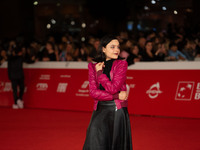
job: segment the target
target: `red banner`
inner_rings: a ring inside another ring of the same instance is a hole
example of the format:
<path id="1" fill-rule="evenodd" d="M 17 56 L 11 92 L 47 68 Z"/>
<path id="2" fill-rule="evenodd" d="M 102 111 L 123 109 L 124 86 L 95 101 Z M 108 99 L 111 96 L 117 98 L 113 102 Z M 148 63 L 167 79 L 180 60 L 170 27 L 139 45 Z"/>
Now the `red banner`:
<path id="1" fill-rule="evenodd" d="M 128 109 L 130 114 L 152 115 L 163 116 L 190 117 L 195 118 L 200 118 L 200 69 L 196 68 L 190 69 L 183 69 L 179 70 L 166 68 L 156 69 L 149 66 L 149 69 L 140 67 L 138 70 L 137 66 L 130 67 L 127 73 L 127 86 L 129 89 L 129 105 Z M 40 62 L 40 65 L 35 64 L 31 65 L 26 65 L 24 69 L 25 75 L 25 93 L 23 98 L 25 103 L 25 107 L 30 108 L 39 108 L 60 109 L 69 110 L 88 111 L 92 111 L 93 105 L 93 101 L 89 94 L 89 88 L 87 63 L 85 63 L 84 67 L 76 68 L 73 67 L 74 63 L 72 63 L 67 67 L 62 62 L 62 67 L 58 67 L 50 65 L 46 66 L 49 63 L 43 64 L 43 69 Z M 11 85 L 10 81 L 8 79 L 7 70 L 5 66 L 0 69 L 0 106 L 11 106 L 13 103 L 13 99 Z"/>

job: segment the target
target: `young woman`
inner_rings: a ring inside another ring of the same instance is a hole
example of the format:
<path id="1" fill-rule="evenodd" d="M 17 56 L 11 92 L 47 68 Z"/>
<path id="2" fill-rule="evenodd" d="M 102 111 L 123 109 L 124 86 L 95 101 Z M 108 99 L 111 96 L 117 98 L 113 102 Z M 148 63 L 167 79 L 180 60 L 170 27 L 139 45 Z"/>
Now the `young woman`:
<path id="1" fill-rule="evenodd" d="M 154 51 L 153 48 L 153 42 L 149 40 L 150 41 L 146 41 L 145 45 L 145 49 L 143 53 L 142 54 L 142 61 L 155 61 L 156 59 L 155 60 L 155 55 L 153 51 Z"/>
<path id="2" fill-rule="evenodd" d="M 127 99 L 128 95 L 126 91 L 126 83 L 127 61 L 119 59 L 120 49 L 119 42 L 116 37 L 108 35 L 102 38 L 96 58 L 93 60 L 98 63 L 89 63 L 88 67 L 89 69 L 89 81 L 90 95 L 94 100 L 94 109 L 90 123 L 88 128 L 83 150 L 132 150 L 132 145 L 131 130 L 128 112 L 127 109 L 128 103 Z"/>

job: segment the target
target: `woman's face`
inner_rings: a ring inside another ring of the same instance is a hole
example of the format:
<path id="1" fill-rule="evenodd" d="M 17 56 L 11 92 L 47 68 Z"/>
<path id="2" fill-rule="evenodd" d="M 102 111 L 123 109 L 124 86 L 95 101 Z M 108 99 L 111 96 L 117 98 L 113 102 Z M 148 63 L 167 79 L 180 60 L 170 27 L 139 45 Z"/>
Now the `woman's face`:
<path id="1" fill-rule="evenodd" d="M 96 50 L 97 50 L 100 44 L 100 40 L 99 42 L 98 40 L 94 42 L 94 46 Z"/>
<path id="2" fill-rule="evenodd" d="M 6 51 L 4 50 L 1 51 L 1 56 L 4 57 L 6 57 Z"/>
<path id="3" fill-rule="evenodd" d="M 139 50 L 138 46 L 134 46 L 132 50 L 132 53 L 136 55 L 138 55 L 139 51 Z"/>
<path id="4" fill-rule="evenodd" d="M 115 59 L 117 59 L 120 53 L 120 48 L 119 41 L 116 39 L 113 40 L 109 43 L 105 46 L 107 47 L 103 47 L 103 52 L 104 52 L 106 56 L 106 60 Z"/>
<path id="5" fill-rule="evenodd" d="M 151 51 L 153 47 L 152 42 L 148 42 L 145 47 L 147 51 Z"/>
<path id="6" fill-rule="evenodd" d="M 52 45 L 48 43 L 47 42 L 46 47 L 47 50 L 52 49 Z"/>

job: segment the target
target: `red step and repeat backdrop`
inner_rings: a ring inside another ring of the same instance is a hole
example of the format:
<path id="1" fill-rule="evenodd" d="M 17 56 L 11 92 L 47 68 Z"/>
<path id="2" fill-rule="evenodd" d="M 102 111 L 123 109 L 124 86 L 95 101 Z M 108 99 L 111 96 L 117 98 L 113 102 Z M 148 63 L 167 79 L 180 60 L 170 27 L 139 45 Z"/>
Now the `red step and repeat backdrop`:
<path id="1" fill-rule="evenodd" d="M 138 63 L 129 67 L 127 74 L 127 86 L 129 89 L 129 104 L 128 108 L 130 114 L 165 116 L 200 118 L 200 62 L 165 62 L 161 63 L 156 62 L 152 63 Z M 39 62 L 34 64 L 24 65 L 25 79 L 25 93 L 23 98 L 25 103 L 25 108 L 40 108 L 57 109 L 81 111 L 92 111 L 93 101 L 89 94 L 89 88 L 87 64 L 86 62 L 78 63 L 80 62 L 62 63 L 64 62 L 48 63 Z M 6 64 L 3 64 L 0 69 L 0 106 L 11 106 L 13 102 L 11 83 L 8 78 L 7 73 Z"/>

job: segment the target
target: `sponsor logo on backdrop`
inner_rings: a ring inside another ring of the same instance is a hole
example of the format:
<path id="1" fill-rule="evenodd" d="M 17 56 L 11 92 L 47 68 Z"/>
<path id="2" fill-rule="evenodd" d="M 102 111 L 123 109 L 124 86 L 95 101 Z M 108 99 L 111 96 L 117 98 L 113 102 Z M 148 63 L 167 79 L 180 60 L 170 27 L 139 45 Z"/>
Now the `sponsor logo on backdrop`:
<path id="1" fill-rule="evenodd" d="M 197 83 L 196 91 L 194 99 L 196 100 L 200 100 L 200 82 Z"/>
<path id="2" fill-rule="evenodd" d="M 57 88 L 57 92 L 60 93 L 65 93 L 67 89 L 68 83 L 59 83 Z"/>
<path id="3" fill-rule="evenodd" d="M 0 80 L 0 92 L 2 92 L 4 88 L 4 82 L 1 82 Z"/>
<path id="4" fill-rule="evenodd" d="M 46 91 L 48 88 L 48 84 L 46 83 L 38 83 L 36 86 L 37 90 L 40 91 Z"/>
<path id="5" fill-rule="evenodd" d="M 131 76 L 127 76 L 127 79 L 131 80 L 135 78 Z"/>
<path id="6" fill-rule="evenodd" d="M 0 92 L 12 92 L 12 86 L 11 82 L 0 82 Z M 25 86 L 24 88 L 24 92 L 27 92 L 27 87 Z M 19 93 L 19 86 L 17 89 Z"/>
<path id="7" fill-rule="evenodd" d="M 0 82 L 0 92 L 11 92 L 12 91 L 12 87 L 11 82 Z"/>
<path id="8" fill-rule="evenodd" d="M 89 83 L 89 81 L 84 81 L 84 82 L 81 86 L 81 88 L 86 89 L 88 87 Z"/>
<path id="9" fill-rule="evenodd" d="M 158 82 L 150 86 L 149 90 L 146 91 L 146 94 L 148 94 L 149 98 L 154 99 L 158 97 L 158 95 L 162 93 L 162 91 L 160 89 L 160 83 Z"/>
<path id="10" fill-rule="evenodd" d="M 41 80 L 50 80 L 50 75 L 48 74 L 41 74 L 39 78 Z"/>
<path id="11" fill-rule="evenodd" d="M 191 81 L 179 81 L 178 84 L 176 93 L 175 100 L 179 100 L 190 101 L 192 99 L 192 95 L 194 87 L 194 85 L 195 83 Z"/>
<path id="12" fill-rule="evenodd" d="M 60 75 L 60 78 L 71 78 L 71 75 Z"/>
<path id="13" fill-rule="evenodd" d="M 81 89 L 78 89 L 78 93 L 77 91 L 76 96 L 89 97 L 89 88 L 88 90 L 89 85 L 89 81 L 84 81 L 82 85 L 81 84 Z"/>

